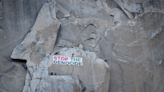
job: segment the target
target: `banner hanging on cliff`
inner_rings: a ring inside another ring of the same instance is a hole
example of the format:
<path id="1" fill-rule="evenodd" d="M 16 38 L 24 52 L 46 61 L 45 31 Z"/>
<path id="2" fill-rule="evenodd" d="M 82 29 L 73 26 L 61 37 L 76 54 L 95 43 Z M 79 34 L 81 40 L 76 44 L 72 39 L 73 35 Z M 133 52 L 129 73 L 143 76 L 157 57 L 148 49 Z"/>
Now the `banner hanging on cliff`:
<path id="1" fill-rule="evenodd" d="M 55 64 L 66 65 L 70 65 L 83 66 L 82 58 L 78 57 L 72 57 L 58 56 L 54 55 L 53 58 L 53 63 Z"/>

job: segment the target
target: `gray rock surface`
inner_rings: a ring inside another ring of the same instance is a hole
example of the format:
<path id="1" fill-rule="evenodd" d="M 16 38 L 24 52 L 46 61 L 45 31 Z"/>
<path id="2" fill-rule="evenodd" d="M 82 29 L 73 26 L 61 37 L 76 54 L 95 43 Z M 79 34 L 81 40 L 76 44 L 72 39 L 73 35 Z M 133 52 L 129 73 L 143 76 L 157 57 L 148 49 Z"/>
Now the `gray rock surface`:
<path id="1" fill-rule="evenodd" d="M 54 2 L 55 2 L 55 9 L 56 11 L 51 14 L 55 14 L 61 25 L 60 29 L 58 36 L 57 42 L 54 48 L 54 53 L 58 52 L 58 50 L 64 47 L 79 47 L 86 51 L 96 52 L 97 57 L 104 59 L 108 59 L 108 63 L 111 69 L 110 74 L 110 83 L 109 92 L 163 92 L 164 88 L 163 76 L 163 61 L 164 53 L 163 49 L 164 41 L 163 43 L 164 36 L 163 32 L 164 20 L 164 2 L 161 0 L 97 0 L 48 0 Z M 15 0 L 17 1 L 9 0 L 0 0 L 0 20 L 0 56 L 1 56 L 0 60 L 6 59 L 5 62 L 12 60 L 9 57 L 14 47 L 19 44 L 31 28 L 34 23 L 37 14 L 40 8 L 47 0 Z M 4 87 L 0 90 L 7 91 Z M 13 65 L 9 63 L 8 66 L 12 66 Z M 38 61 L 36 64 L 40 63 Z M 43 54 L 39 54 L 39 56 Z M 19 69 L 23 71 L 23 69 Z"/>
<path id="2" fill-rule="evenodd" d="M 13 51 L 11 57 L 13 59 L 18 59 L 25 60 L 27 61 L 26 65 L 27 64 L 28 71 L 26 77 L 30 76 L 31 78 L 36 75 L 33 75 L 34 71 L 35 73 L 35 66 L 37 66 L 46 55 L 47 57 L 47 54 L 52 53 L 53 49 L 56 39 L 58 30 L 60 26 L 60 24 L 56 18 L 55 12 L 54 3 L 48 3 L 44 4 L 39 13 L 34 25 L 31 29 L 31 31 L 32 32 L 28 33 L 23 42 L 19 43 L 21 44 L 17 46 L 16 47 Z M 35 92 L 36 86 L 33 86 L 33 88 L 31 88 L 29 92 Z M 26 81 L 28 81 L 27 79 Z"/>
<path id="3" fill-rule="evenodd" d="M 33 72 L 33 67 L 29 67 L 29 66 L 33 66 L 39 64 L 41 61 L 46 55 L 46 54 L 54 52 L 53 51 L 53 49 L 56 39 L 59 27 L 60 27 L 60 24 L 53 12 L 55 12 L 54 4 L 52 3 L 47 3 L 45 4 L 44 4 L 39 13 L 35 23 L 33 27 L 32 28 L 30 33 L 28 33 L 23 42 L 15 48 L 12 53 L 11 58 L 16 59 L 28 60 L 27 61 L 27 66 L 30 73 Z"/>
<path id="4" fill-rule="evenodd" d="M 50 84 L 44 83 L 46 84 L 42 84 L 42 81 L 44 81 L 44 79 L 48 79 L 50 75 L 48 74 L 52 72 L 57 74 L 57 76 L 60 75 L 67 75 L 72 76 L 79 79 L 80 82 L 79 82 L 82 87 L 79 89 L 82 90 L 85 86 L 86 90 L 85 92 L 106 92 L 109 90 L 109 86 L 110 76 L 109 67 L 107 63 L 103 60 L 98 58 L 95 53 L 81 50 L 82 49 L 76 48 L 63 48 L 57 53 L 62 56 L 71 56 L 70 52 L 71 53 L 75 53 L 75 57 L 82 57 L 83 59 L 83 66 L 77 66 L 61 65 L 57 65 L 53 63 L 53 57 L 54 53 L 53 53 L 50 55 L 48 55 L 44 58 L 42 60 L 38 65 L 28 65 L 28 67 L 33 67 L 33 72 L 27 72 L 26 79 L 26 81 L 23 92 L 36 92 L 36 90 L 40 90 L 40 85 L 45 85 L 46 87 Z M 49 91 L 50 87 L 46 90 L 46 89 L 44 90 Z M 56 91 L 59 92 L 63 92 L 61 88 L 60 90 L 62 91 Z M 70 89 L 68 88 L 66 87 L 66 89 Z M 80 88 L 76 88 L 74 89 L 78 89 Z M 79 91 L 78 91 L 76 92 L 81 92 Z M 55 90 L 57 90 L 56 88 Z M 53 82 L 53 79 L 52 80 Z"/>
<path id="5" fill-rule="evenodd" d="M 111 67 L 111 72 L 109 92 L 162 92 L 164 84 L 163 79 L 163 59 L 164 55 L 163 48 L 164 43 L 163 42 L 164 37 L 163 30 L 163 24 L 164 17 L 163 4 L 164 2 L 158 1 L 146 0 L 148 1 L 120 0 L 112 0 L 105 2 L 105 0 L 95 0 L 97 1 L 89 0 L 80 1 L 75 0 L 74 2 L 70 1 L 70 3 L 75 3 L 72 7 L 67 4 L 66 6 L 69 6 L 72 11 L 72 16 L 68 18 L 58 19 L 61 23 L 61 27 L 60 34 L 58 38 L 57 44 L 60 44 L 60 39 L 68 41 L 74 46 L 79 46 L 80 43 L 84 46 L 84 50 L 95 51 L 99 58 L 108 59 L 108 63 Z M 63 47 L 57 45 L 54 49 L 54 52 Z M 64 4 L 64 0 L 57 3 Z M 70 47 L 70 45 L 64 44 L 64 46 Z M 71 34 L 71 36 L 67 34 Z"/>
<path id="6" fill-rule="evenodd" d="M 98 58 L 96 54 L 93 52 L 84 51 L 78 48 L 62 48 L 58 53 L 58 55 L 64 56 L 68 56 L 71 57 L 73 52 L 75 55 L 73 56 L 83 58 L 83 66 L 75 66 L 61 65 L 53 64 L 52 56 L 51 55 L 49 60 L 50 64 L 47 71 L 52 72 L 59 74 L 60 75 L 71 75 L 75 77 L 78 77 L 81 82 L 82 87 L 85 87 L 87 90 L 84 92 L 107 92 L 109 89 L 110 73 L 109 71 L 110 69 L 107 63 L 103 60 Z"/>
<path id="7" fill-rule="evenodd" d="M 25 78 L 27 71 L 24 67 L 24 61 L 23 63 L 19 61 L 17 59 L 15 63 L 10 57 L 11 54 L 16 45 L 17 45 L 21 42 L 28 32 L 34 23 L 39 10 L 46 1 L 47 0 L 0 0 L 0 92 L 22 92 L 23 88 L 25 84 Z"/>
<path id="8" fill-rule="evenodd" d="M 27 60 L 27 65 L 28 71 L 26 77 L 26 81 L 23 92 L 34 92 L 41 89 L 37 89 L 41 83 L 42 79 L 47 78 L 48 74 L 48 70 L 49 68 L 49 72 L 53 70 L 56 71 L 60 71 L 61 74 L 66 75 L 71 75 L 75 77 L 79 77 L 79 79 L 83 84 L 84 88 L 85 86 L 87 90 L 86 92 L 90 92 L 93 91 L 97 92 L 108 91 L 109 85 L 110 76 L 109 75 L 109 66 L 102 59 L 98 59 L 94 53 L 85 52 L 81 50 L 77 49 L 75 52 L 76 49 L 72 49 L 64 52 L 64 51 L 65 50 L 61 51 L 62 55 L 67 56 L 71 53 L 76 53 L 84 59 L 84 66 L 82 67 L 72 67 L 68 66 L 62 67 L 60 65 L 54 66 L 56 65 L 52 65 L 53 60 L 52 59 L 52 54 L 50 57 L 49 55 L 53 50 L 54 42 L 55 44 L 58 29 L 60 24 L 56 18 L 56 15 L 53 15 L 55 11 L 54 7 L 54 3 L 46 3 L 41 9 L 39 13 L 35 23 L 31 30 L 32 30 L 25 38 L 23 42 L 14 49 L 11 58 L 16 59 L 20 59 Z M 66 69 L 65 72 L 61 70 Z M 58 92 L 62 92 L 62 88 L 61 91 Z M 66 53 L 68 54 L 64 54 L 65 53 Z"/>
<path id="9" fill-rule="evenodd" d="M 35 92 L 80 92 L 81 86 L 79 83 L 79 80 L 77 78 L 73 78 L 70 76 L 50 76 L 42 80 L 38 87 L 38 90 Z"/>
<path id="10" fill-rule="evenodd" d="M 0 92 L 21 92 L 23 89 L 25 82 L 24 84 L 25 78 L 26 70 L 24 69 L 22 65 L 15 63 L 13 63 L 4 58 L 0 56 L 0 86 L 1 84 L 0 88 Z"/>
<path id="11" fill-rule="evenodd" d="M 8 59 L 10 59 L 10 54 L 11 56 L 12 51 L 16 45 L 18 45 L 24 38 L 30 30 L 33 25 L 35 21 L 37 16 L 40 9 L 47 0 L 14 0 L 0 0 L 0 17 L 1 15 L 0 24 L 0 54 Z"/>

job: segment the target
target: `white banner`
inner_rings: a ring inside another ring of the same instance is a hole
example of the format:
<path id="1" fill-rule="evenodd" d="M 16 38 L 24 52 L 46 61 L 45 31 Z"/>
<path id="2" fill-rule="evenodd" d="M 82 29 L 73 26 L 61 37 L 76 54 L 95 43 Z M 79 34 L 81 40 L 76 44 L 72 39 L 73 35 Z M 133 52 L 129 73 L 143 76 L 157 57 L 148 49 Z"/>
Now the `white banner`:
<path id="1" fill-rule="evenodd" d="M 53 58 L 53 63 L 56 64 L 66 65 L 70 65 L 83 66 L 82 58 L 78 57 L 72 57 L 58 56 L 54 55 Z"/>

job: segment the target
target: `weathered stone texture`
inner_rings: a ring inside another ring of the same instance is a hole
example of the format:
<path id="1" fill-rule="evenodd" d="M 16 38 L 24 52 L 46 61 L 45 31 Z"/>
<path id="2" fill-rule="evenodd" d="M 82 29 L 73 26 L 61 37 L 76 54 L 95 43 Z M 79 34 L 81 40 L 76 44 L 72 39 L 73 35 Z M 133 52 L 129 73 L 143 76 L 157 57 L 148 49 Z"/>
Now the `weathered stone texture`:
<path id="1" fill-rule="evenodd" d="M 42 80 L 38 87 L 38 90 L 35 92 L 80 92 L 81 86 L 79 83 L 79 82 L 78 78 L 73 78 L 70 76 L 50 76 Z"/>
<path id="2" fill-rule="evenodd" d="M 69 2 L 76 4 L 72 6 L 65 5 L 71 7 L 72 11 L 72 16 L 68 18 L 58 19 L 61 23 L 61 28 L 59 37 L 57 43 L 60 45 L 55 46 L 54 52 L 56 52 L 58 48 L 62 48 L 60 40 L 70 41 L 69 42 L 73 46 L 77 46 L 80 44 L 84 44 L 84 50 L 94 51 L 100 57 L 104 59 L 108 59 L 108 63 L 111 67 L 111 72 L 109 92 L 162 92 L 164 84 L 163 79 L 163 59 L 164 55 L 163 48 L 163 41 L 164 37 L 163 30 L 163 21 L 164 17 L 163 6 L 164 1 L 154 1 L 150 0 L 146 1 L 118 0 L 109 0 L 106 4 L 105 0 L 97 0 L 95 1 L 91 0 L 79 1 L 75 0 L 74 2 Z M 63 46 L 71 47 L 72 46 L 63 43 Z M 70 38 L 69 33 L 72 34 Z M 61 2 L 57 3 L 65 4 Z"/>
<path id="3" fill-rule="evenodd" d="M 164 50 L 163 48 L 164 44 L 164 34 L 163 30 L 164 26 L 164 1 L 160 0 L 48 0 L 49 2 L 53 2 L 54 4 L 49 3 L 48 7 L 40 11 L 35 23 L 34 25 L 34 21 L 38 12 L 40 8 L 47 0 L 18 0 L 14 1 L 10 0 L 0 0 L 0 23 L 0 56 L 7 59 L 10 62 L 9 55 L 15 46 L 22 41 L 22 38 L 25 37 L 23 42 L 15 48 L 15 50 L 12 55 L 12 58 L 19 59 L 27 59 L 28 72 L 26 76 L 26 84 L 23 88 L 29 91 L 35 91 L 35 90 L 40 82 L 40 80 L 33 80 L 30 78 L 40 78 L 47 77 L 48 73 L 48 71 L 44 72 L 47 74 L 41 74 L 41 70 L 42 71 L 48 67 L 41 68 L 40 70 L 35 70 L 37 66 L 34 68 L 28 67 L 30 66 L 39 65 L 42 66 L 47 63 L 41 63 L 42 61 L 46 61 L 51 52 L 56 53 L 61 51 L 58 50 L 66 47 L 70 50 L 70 48 L 80 46 L 86 53 L 87 51 L 96 53 L 96 57 L 108 60 L 108 65 L 110 65 L 110 84 L 108 92 L 163 92 L 164 88 L 164 81 L 163 83 L 164 76 L 163 72 Z M 60 67 L 58 65 L 54 65 L 48 69 L 53 69 L 59 74 L 66 74 L 74 76 L 80 75 L 78 80 L 82 80 L 86 83 L 80 85 L 90 85 L 86 82 L 92 83 L 93 83 L 93 91 L 107 92 L 106 90 L 100 89 L 103 88 L 98 86 L 94 83 L 100 82 L 98 81 L 92 80 L 92 82 L 85 80 L 89 80 L 78 73 L 78 71 L 70 71 L 71 66 L 64 66 Z M 58 37 L 57 32 L 47 31 L 51 29 L 59 30 Z M 99 80 L 107 79 L 107 75 L 101 74 L 104 76 Z M 62 55 L 70 55 L 71 51 L 68 51 L 68 54 L 64 53 L 59 53 Z M 102 72 L 105 69 L 101 68 L 95 71 Z M 102 65 L 96 63 L 95 67 L 102 67 Z M 98 75 L 97 72 L 92 72 L 91 75 Z M 86 71 L 86 70 L 80 67 L 79 71 Z M 26 37 L 25 36 L 30 29 L 32 30 Z M 58 24 L 50 26 L 50 24 L 53 24 L 53 21 Z M 0 90 L 6 91 L 6 88 L 0 88 Z M 55 37 L 50 37 L 48 36 L 55 34 Z M 90 64 L 86 64 L 87 70 Z M 90 92 L 91 89 L 87 88 L 87 91 Z M 65 73 L 63 69 L 68 69 Z M 90 74 L 88 70 L 85 74 Z M 3 68 L 2 67 L 3 71 L 8 68 Z M 12 67 L 9 63 L 7 66 Z M 55 44 L 56 37 L 57 35 L 57 39 Z M 61 28 L 59 29 L 59 23 Z M 77 68 L 76 66 L 73 68 Z"/>
<path id="4" fill-rule="evenodd" d="M 84 66 L 82 67 L 66 66 L 61 67 L 60 65 L 54 66 L 56 65 L 52 65 L 52 59 L 53 53 L 50 57 L 48 53 L 52 53 L 54 44 L 56 40 L 57 33 L 60 24 L 56 18 L 56 15 L 53 15 L 55 11 L 54 7 L 54 3 L 46 3 L 41 9 L 39 13 L 35 23 L 31 30 L 32 30 L 26 37 L 22 43 L 15 48 L 11 56 L 11 58 L 16 59 L 22 59 L 27 60 L 27 65 L 28 71 L 26 77 L 26 83 L 24 87 L 24 92 L 34 92 L 37 90 L 43 90 L 38 88 L 41 84 L 42 79 L 47 78 L 48 74 L 48 69 L 50 69 L 49 72 L 52 71 L 56 72 L 58 74 L 60 73 L 56 71 L 60 71 L 61 74 L 66 75 L 71 75 L 75 77 L 79 77 L 79 80 L 83 83 L 83 87 L 84 87 L 88 90 L 85 92 L 89 92 L 93 91 L 97 92 L 108 91 L 109 85 L 110 76 L 109 75 L 109 66 L 102 59 L 98 59 L 94 53 L 85 52 L 81 50 L 77 49 L 78 51 L 75 51 L 76 49 L 72 49 L 64 51 L 65 50 L 60 51 L 61 55 L 68 56 L 69 53 L 75 53 L 80 56 L 83 57 Z M 61 87 L 60 89 L 59 87 L 59 92 L 63 92 Z M 44 85 L 49 86 L 45 84 L 42 85 Z M 81 88 L 79 91 L 82 90 Z M 70 88 L 65 88 L 68 89 Z"/>
<path id="5" fill-rule="evenodd" d="M 94 52 L 92 52 L 84 51 L 78 48 L 62 48 L 58 53 L 58 55 L 65 56 L 69 56 L 70 58 L 72 53 L 76 54 L 73 56 L 78 57 L 82 57 L 83 59 L 83 66 L 76 66 L 58 65 L 53 64 L 52 55 L 49 60 L 50 64 L 50 67 L 48 69 L 49 72 L 53 72 L 58 74 L 61 75 L 70 75 L 76 77 L 78 77 L 81 82 L 81 85 L 87 89 L 86 92 L 107 92 L 109 89 L 110 73 L 109 71 L 110 69 L 107 63 L 103 60 L 98 58 Z"/>
<path id="6" fill-rule="evenodd" d="M 0 86 L 1 84 L 0 88 L 0 92 L 21 92 L 23 90 L 25 78 L 26 71 L 23 67 L 23 66 L 19 64 L 13 63 L 9 61 L 3 57 L 0 56 Z"/>
<path id="7" fill-rule="evenodd" d="M 32 26 L 40 9 L 42 6 L 46 1 L 47 0 L 0 0 L 0 92 L 22 92 L 25 82 L 26 71 L 21 62 L 12 62 L 12 60 L 10 57 L 11 54 L 15 46 L 19 44 L 23 39 L 26 35 Z"/>
<path id="8" fill-rule="evenodd" d="M 74 78 L 78 78 L 79 82 L 79 85 L 81 85 L 80 89 L 78 87 L 74 89 L 78 89 L 80 91 L 76 91 L 78 92 L 82 91 L 82 89 L 86 88 L 86 91 L 84 92 L 107 92 L 109 89 L 110 74 L 109 69 L 110 71 L 108 64 L 103 60 L 98 58 L 95 53 L 81 50 L 82 49 L 76 48 L 62 48 L 58 53 L 58 55 L 65 56 L 71 56 L 70 53 L 75 53 L 75 57 L 82 57 L 83 59 L 83 66 L 75 66 L 61 65 L 57 65 L 53 64 L 53 57 L 54 53 L 53 53 L 50 55 L 48 55 L 44 58 L 42 60 L 38 65 L 28 65 L 29 68 L 28 69 L 32 72 L 27 72 L 26 79 L 26 84 L 25 84 L 23 92 L 36 92 L 36 90 L 41 90 L 40 85 L 44 85 L 49 88 L 44 90 L 49 91 L 50 87 L 47 86 L 50 84 L 44 83 L 46 84 L 42 84 L 45 79 L 47 79 L 53 81 L 55 79 L 48 79 L 49 77 L 50 76 L 54 76 L 54 78 L 56 78 L 55 75 L 51 75 L 48 73 L 54 72 L 52 73 L 56 73 L 58 77 L 65 75 L 73 76 Z M 63 88 L 59 88 L 60 91 L 57 92 L 63 92 L 62 89 Z M 69 86 L 66 86 L 66 89 L 69 89 Z M 54 90 L 57 90 L 55 87 Z M 67 80 L 66 83 L 68 82 L 69 83 Z M 62 81 L 61 84 L 63 84 Z M 32 70 L 31 68 L 32 66 Z M 58 86 L 57 84 L 56 86 Z"/>

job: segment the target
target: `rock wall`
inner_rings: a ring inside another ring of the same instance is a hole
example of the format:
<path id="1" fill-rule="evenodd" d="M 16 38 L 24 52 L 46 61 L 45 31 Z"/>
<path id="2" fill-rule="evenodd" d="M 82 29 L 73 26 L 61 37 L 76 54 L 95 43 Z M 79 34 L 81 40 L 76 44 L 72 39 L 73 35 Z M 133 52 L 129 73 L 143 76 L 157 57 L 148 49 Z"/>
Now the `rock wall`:
<path id="1" fill-rule="evenodd" d="M 164 82 L 161 80 L 164 78 L 163 71 L 163 61 L 164 53 L 163 49 L 164 41 L 163 43 L 164 36 L 163 32 L 164 20 L 164 5 L 164 1 L 160 0 L 93 0 L 49 0 L 49 2 L 53 2 L 55 11 L 51 15 L 55 14 L 56 19 L 60 24 L 60 28 L 58 31 L 57 41 L 54 46 L 53 51 L 49 52 L 57 53 L 61 49 L 67 47 L 67 48 L 78 47 L 83 48 L 84 51 L 95 52 L 97 57 L 108 60 L 108 64 L 110 67 L 110 81 L 109 92 L 162 92 L 163 90 Z M 36 17 L 39 10 L 46 0 L 14 0 L 16 1 L 8 0 L 0 0 L 0 56 L 1 64 L 0 68 L 5 69 L 2 71 L 0 76 L 8 75 L 6 71 L 13 71 L 14 69 L 7 68 L 3 68 L 6 62 L 8 67 L 12 67 L 16 64 L 14 62 L 10 63 L 11 59 L 9 57 L 14 47 L 22 41 L 25 36 L 31 28 L 34 23 Z M 47 55 L 43 51 L 48 51 L 46 47 L 48 43 L 43 42 L 44 44 L 37 49 L 30 58 L 32 61 L 37 61 L 35 64 L 38 64 L 40 61 L 35 60 L 35 57 L 32 58 L 33 55 L 44 57 Z M 13 75 L 21 74 L 21 78 L 17 80 L 25 79 L 25 71 L 20 64 L 15 65 L 21 67 L 19 71 L 21 72 Z M 11 88 L 11 90 L 5 86 L 2 86 L 0 90 L 9 92 L 14 89 L 17 92 L 21 90 L 22 86 L 18 89 Z M 38 48 L 37 45 L 28 44 L 25 40 L 26 44 L 25 46 L 25 50 L 29 49 L 31 51 L 33 47 Z M 9 79 L 4 79 L 1 77 L 0 82 L 2 85 L 9 85 L 4 83 Z M 35 24 L 38 20 L 41 26 L 34 25 L 38 28 L 44 26 L 37 17 Z M 16 54 L 15 59 L 22 59 L 22 57 Z M 48 30 L 44 29 L 41 33 L 42 34 Z M 53 11 L 52 6 L 49 10 Z M 35 38 L 40 38 L 42 36 L 38 35 L 39 36 Z M 25 82 L 21 81 L 21 85 Z M 36 42 L 39 43 L 37 39 Z M 29 58 L 27 59 L 28 63 Z M 50 18 L 54 18 L 53 16 Z"/>
<path id="2" fill-rule="evenodd" d="M 163 42 L 164 37 L 163 30 L 163 21 L 164 17 L 163 5 L 164 2 L 160 0 L 156 1 L 152 0 L 143 1 L 139 0 L 134 1 L 126 0 L 107 0 L 109 1 L 101 0 L 75 0 L 70 4 L 62 3 L 66 1 L 62 0 L 56 2 L 68 7 L 71 11 L 72 15 L 68 18 L 59 19 L 61 22 L 61 28 L 59 37 L 56 45 L 54 51 L 65 46 L 69 47 L 73 46 L 77 46 L 81 43 L 84 47 L 84 50 L 95 51 L 99 58 L 108 59 L 108 63 L 111 67 L 110 78 L 110 83 L 109 92 L 162 92 L 163 90 L 164 82 L 162 81 L 163 77 L 163 56 L 164 58 L 163 47 L 164 43 Z M 72 34 L 70 38 L 70 34 Z"/>
<path id="3" fill-rule="evenodd" d="M 16 45 L 18 45 L 24 38 L 30 30 L 34 23 L 36 19 L 38 13 L 43 4 L 47 2 L 46 0 L 0 0 L 0 86 L 0 92 L 22 92 L 23 88 L 25 84 L 26 68 L 25 64 L 22 63 L 22 60 L 16 60 L 16 62 L 12 62 L 14 61 L 10 58 L 12 52 Z"/>
<path id="4" fill-rule="evenodd" d="M 81 85 L 80 87 L 79 80 L 77 78 L 73 78 L 69 76 L 51 76 L 47 77 L 45 80 L 44 78 L 40 84 L 39 84 L 37 92 L 80 92 Z"/>

